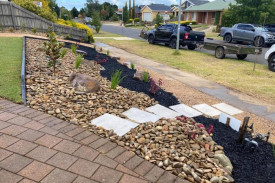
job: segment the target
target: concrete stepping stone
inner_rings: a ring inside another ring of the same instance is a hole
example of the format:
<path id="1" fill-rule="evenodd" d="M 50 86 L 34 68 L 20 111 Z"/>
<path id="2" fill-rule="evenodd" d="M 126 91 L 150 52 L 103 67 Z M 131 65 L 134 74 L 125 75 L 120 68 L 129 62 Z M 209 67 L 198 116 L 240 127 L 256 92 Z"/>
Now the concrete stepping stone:
<path id="1" fill-rule="evenodd" d="M 138 124 L 122 118 L 121 118 L 107 113 L 91 121 L 91 124 L 95 125 L 99 127 L 100 126 L 107 130 L 114 130 L 114 131 L 117 135 L 122 136 L 128 132 L 133 128 L 137 127 L 138 125 Z"/>
<path id="2" fill-rule="evenodd" d="M 130 119 L 138 123 L 154 122 L 158 121 L 161 117 L 151 113 L 135 108 L 132 108 L 127 111 L 123 112 L 122 114 L 126 116 Z"/>
<path id="3" fill-rule="evenodd" d="M 220 104 L 216 104 L 212 106 L 214 107 L 225 113 L 229 114 L 230 115 L 234 115 L 244 112 L 230 105 L 223 103 L 218 103 Z"/>
<path id="4" fill-rule="evenodd" d="M 170 108 L 174 110 L 181 115 L 183 115 L 189 118 L 197 117 L 198 116 L 202 115 L 202 113 L 184 104 L 177 104 L 179 105 L 170 106 Z"/>
<path id="5" fill-rule="evenodd" d="M 234 130 L 238 132 L 239 132 L 240 127 L 241 125 L 241 121 L 227 114 L 223 113 L 222 112 L 219 118 L 219 122 L 226 124 L 227 118 L 230 118 L 230 121 L 229 126 Z"/>
<path id="6" fill-rule="evenodd" d="M 156 115 L 161 117 L 162 119 L 163 117 L 168 119 L 170 118 L 174 118 L 178 116 L 180 116 L 182 115 L 174 111 L 159 104 L 157 104 L 151 107 L 146 108 L 146 111 L 156 114 Z"/>
<path id="7" fill-rule="evenodd" d="M 200 105 L 196 105 L 192 106 L 192 107 L 205 114 L 212 117 L 217 116 L 221 114 L 221 111 L 218 110 L 206 104 L 198 104 Z"/>

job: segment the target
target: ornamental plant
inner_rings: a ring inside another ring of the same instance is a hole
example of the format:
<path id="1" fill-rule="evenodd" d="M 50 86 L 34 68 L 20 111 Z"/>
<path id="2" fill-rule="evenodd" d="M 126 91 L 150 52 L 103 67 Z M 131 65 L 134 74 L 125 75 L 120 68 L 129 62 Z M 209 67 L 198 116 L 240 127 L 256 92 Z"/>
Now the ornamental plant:
<path id="1" fill-rule="evenodd" d="M 71 44 L 71 49 L 74 54 L 76 54 L 77 46 L 75 44 Z"/>
<path id="2" fill-rule="evenodd" d="M 135 65 L 132 61 L 130 64 L 131 69 L 134 70 L 135 70 Z"/>
<path id="3" fill-rule="evenodd" d="M 33 32 L 35 34 L 37 31 L 36 27 L 35 29 L 34 27 L 32 30 L 32 34 Z"/>
<path id="4" fill-rule="evenodd" d="M 120 70 L 116 70 L 116 72 L 112 74 L 111 79 L 111 89 L 116 89 L 116 88 L 122 81 L 125 77 L 126 76 L 122 77 L 121 78 L 122 71 Z"/>
<path id="5" fill-rule="evenodd" d="M 144 71 L 143 74 L 143 78 L 144 82 L 148 83 L 149 81 L 149 73 Z"/>
<path id="6" fill-rule="evenodd" d="M 110 56 L 110 52 L 111 51 L 107 50 L 107 56 Z"/>
<path id="7" fill-rule="evenodd" d="M 66 54 L 67 53 L 67 49 L 61 49 L 61 56 L 59 57 L 63 58 L 64 58 L 64 57 Z"/>
<path id="8" fill-rule="evenodd" d="M 156 95 L 159 90 L 161 89 L 160 86 L 162 86 L 163 82 L 162 84 L 162 79 L 159 79 L 157 84 L 152 77 L 151 79 L 150 77 L 149 81 L 150 79 L 150 93 L 153 93 L 151 94 Z"/>
<path id="9" fill-rule="evenodd" d="M 83 56 L 80 54 L 78 54 L 76 58 L 75 64 L 75 68 L 78 69 L 80 66 L 83 60 Z"/>
<path id="10" fill-rule="evenodd" d="M 54 32 L 50 32 L 52 33 L 47 34 L 47 36 L 49 39 L 50 40 L 43 43 L 46 51 L 46 56 L 49 60 L 48 65 L 49 67 L 53 67 L 53 74 L 55 74 L 56 66 L 58 62 L 59 64 L 59 60 L 61 57 L 61 50 L 63 46 L 63 43 L 59 43 L 56 38 L 56 36 Z"/>

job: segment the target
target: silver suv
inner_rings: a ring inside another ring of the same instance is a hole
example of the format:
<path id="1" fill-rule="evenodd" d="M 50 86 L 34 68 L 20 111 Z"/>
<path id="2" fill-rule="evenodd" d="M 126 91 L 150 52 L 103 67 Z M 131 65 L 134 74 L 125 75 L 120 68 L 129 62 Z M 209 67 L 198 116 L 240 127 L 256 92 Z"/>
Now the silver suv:
<path id="1" fill-rule="evenodd" d="M 222 36 L 223 37 L 225 41 L 229 43 L 233 41 L 242 42 L 251 42 L 256 46 L 260 47 L 264 45 L 265 44 L 270 45 L 275 43 L 275 33 L 273 32 L 269 32 L 265 27 L 258 25 L 248 24 L 238 23 L 240 24 L 236 24 L 232 27 L 222 27 L 221 30 L 220 36 Z"/>

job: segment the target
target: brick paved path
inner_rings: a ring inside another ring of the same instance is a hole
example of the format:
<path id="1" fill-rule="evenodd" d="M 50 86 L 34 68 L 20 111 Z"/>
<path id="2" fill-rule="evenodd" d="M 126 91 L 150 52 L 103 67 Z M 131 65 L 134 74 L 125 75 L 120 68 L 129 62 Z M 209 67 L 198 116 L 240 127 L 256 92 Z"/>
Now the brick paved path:
<path id="1" fill-rule="evenodd" d="M 156 166 L 128 151 L 124 148 L 92 133 L 85 129 L 61 120 L 30 108 L 4 100 L 0 100 L 0 183 L 30 183 L 34 182 L 65 183 L 84 183 L 88 182 L 125 183 L 141 183 L 149 182 L 182 183 L 186 182 Z"/>

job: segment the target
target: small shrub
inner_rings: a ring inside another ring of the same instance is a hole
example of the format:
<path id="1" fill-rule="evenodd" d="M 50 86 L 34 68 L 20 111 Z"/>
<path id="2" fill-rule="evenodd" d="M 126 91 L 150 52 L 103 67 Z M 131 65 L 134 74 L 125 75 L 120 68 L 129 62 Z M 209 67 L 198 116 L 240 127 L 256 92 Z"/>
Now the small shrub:
<path id="1" fill-rule="evenodd" d="M 59 57 L 64 58 L 65 54 L 66 56 L 67 50 L 68 49 L 62 49 L 61 52 L 61 56 Z"/>
<path id="2" fill-rule="evenodd" d="M 4 30 L 4 28 L 1 21 L 0 24 L 0 31 L 3 32 Z"/>
<path id="3" fill-rule="evenodd" d="M 35 34 L 37 31 L 36 27 L 35 29 L 34 27 L 32 30 L 32 34 L 33 32 Z"/>
<path id="4" fill-rule="evenodd" d="M 11 32 L 15 31 L 14 30 L 13 27 L 9 27 L 8 31 Z"/>
<path id="5" fill-rule="evenodd" d="M 77 46 L 75 44 L 71 44 L 71 49 L 74 54 L 76 54 Z"/>
<path id="6" fill-rule="evenodd" d="M 143 76 L 144 82 L 148 83 L 149 81 L 149 73 L 144 71 L 143 74 Z"/>
<path id="7" fill-rule="evenodd" d="M 110 56 L 110 52 L 111 51 L 107 50 L 107 56 Z"/>
<path id="8" fill-rule="evenodd" d="M 83 60 L 83 56 L 80 54 L 78 54 L 76 58 L 75 64 L 75 68 L 78 69 L 80 66 Z"/>
<path id="9" fill-rule="evenodd" d="M 122 71 L 120 70 L 116 70 L 116 72 L 112 74 L 111 79 L 111 89 L 116 89 L 117 86 L 121 83 L 124 78 L 125 77 L 121 77 Z"/>
<path id="10" fill-rule="evenodd" d="M 21 30 L 23 32 L 25 32 L 25 27 L 26 27 L 25 23 L 22 23 Z"/>
<path id="11" fill-rule="evenodd" d="M 100 20 L 100 14 L 98 13 L 94 13 L 93 16 L 92 22 L 89 23 L 93 26 L 94 26 L 94 27 L 96 31 L 96 33 L 99 33 L 102 26 L 102 24 Z"/>
<path id="12" fill-rule="evenodd" d="M 140 22 L 140 19 L 139 18 L 135 18 L 134 21 L 135 22 Z"/>
<path id="13" fill-rule="evenodd" d="M 71 39 L 71 35 L 69 34 L 68 33 L 65 37 L 65 39 Z"/>
<path id="14" fill-rule="evenodd" d="M 53 67 L 53 72 L 55 75 L 56 66 L 59 61 L 58 61 L 61 56 L 61 50 L 63 46 L 63 43 L 59 43 L 56 38 L 56 36 L 54 32 L 50 32 L 52 33 L 47 34 L 47 36 L 49 39 L 50 40 L 43 43 L 46 51 L 46 55 L 49 60 L 48 66 L 51 67 Z"/>
<path id="15" fill-rule="evenodd" d="M 134 70 L 135 70 L 135 65 L 132 61 L 130 64 L 131 69 Z"/>
<path id="16" fill-rule="evenodd" d="M 94 49 L 96 49 L 96 45 L 94 45 Z"/>
<path id="17" fill-rule="evenodd" d="M 161 79 L 159 79 L 158 83 L 155 82 L 153 78 L 148 79 L 150 80 L 150 93 L 153 93 L 151 94 L 156 95 L 159 90 L 162 89 L 159 87 L 163 85 L 161 84 L 163 84 Z"/>

